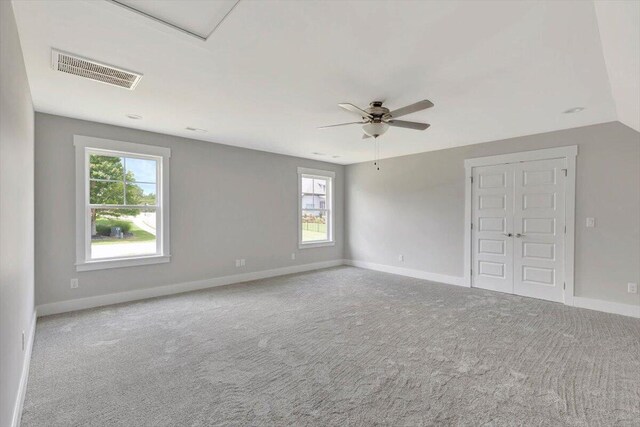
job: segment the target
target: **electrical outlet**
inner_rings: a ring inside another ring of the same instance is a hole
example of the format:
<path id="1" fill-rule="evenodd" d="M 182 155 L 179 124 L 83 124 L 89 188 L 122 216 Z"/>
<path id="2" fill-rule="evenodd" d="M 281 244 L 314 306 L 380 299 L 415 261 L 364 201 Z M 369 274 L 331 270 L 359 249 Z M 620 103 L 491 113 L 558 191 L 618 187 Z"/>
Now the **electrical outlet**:
<path id="1" fill-rule="evenodd" d="M 404 257 L 401 253 L 398 257 L 398 259 L 401 263 L 402 262 L 404 261 Z"/>
<path id="2" fill-rule="evenodd" d="M 70 281 L 70 287 L 71 289 L 75 289 L 78 288 L 78 279 L 76 278 L 72 278 Z"/>
<path id="3" fill-rule="evenodd" d="M 586 218 L 586 226 L 587 228 L 591 228 L 595 227 L 595 218 L 591 217 L 587 217 L 589 218 Z"/>
<path id="4" fill-rule="evenodd" d="M 628 293 L 632 293 L 634 294 L 638 293 L 638 284 L 636 283 L 629 282 L 628 285 Z"/>
<path id="5" fill-rule="evenodd" d="M 295 253 L 291 253 L 291 260 L 295 260 L 296 259 L 296 255 Z"/>

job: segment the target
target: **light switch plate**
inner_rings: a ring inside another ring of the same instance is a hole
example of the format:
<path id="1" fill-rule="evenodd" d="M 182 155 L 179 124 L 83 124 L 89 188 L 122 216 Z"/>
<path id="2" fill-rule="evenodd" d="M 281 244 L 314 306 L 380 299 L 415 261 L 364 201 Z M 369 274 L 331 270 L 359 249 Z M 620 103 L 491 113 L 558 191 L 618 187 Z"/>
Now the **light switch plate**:
<path id="1" fill-rule="evenodd" d="M 595 227 L 595 218 L 591 217 L 587 217 L 589 218 L 586 218 L 586 226 L 587 228 L 591 228 Z"/>

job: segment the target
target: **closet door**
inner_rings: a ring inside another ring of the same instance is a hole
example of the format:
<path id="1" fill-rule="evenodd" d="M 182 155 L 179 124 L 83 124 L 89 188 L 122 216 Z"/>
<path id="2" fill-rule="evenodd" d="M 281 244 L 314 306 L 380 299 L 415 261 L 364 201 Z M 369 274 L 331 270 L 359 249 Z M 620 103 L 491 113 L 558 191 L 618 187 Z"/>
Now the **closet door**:
<path id="1" fill-rule="evenodd" d="M 472 286 L 485 289 L 513 293 L 513 237 L 508 236 L 513 233 L 513 185 L 514 181 L 513 172 L 513 165 L 500 165 L 479 167 L 473 168 L 472 231 Z"/>
<path id="2" fill-rule="evenodd" d="M 563 280 L 564 274 L 565 198 L 564 171 L 566 159 L 554 159 L 519 163 L 514 164 L 514 235 L 514 293 L 520 295 L 553 301 L 562 302 L 564 298 Z"/>

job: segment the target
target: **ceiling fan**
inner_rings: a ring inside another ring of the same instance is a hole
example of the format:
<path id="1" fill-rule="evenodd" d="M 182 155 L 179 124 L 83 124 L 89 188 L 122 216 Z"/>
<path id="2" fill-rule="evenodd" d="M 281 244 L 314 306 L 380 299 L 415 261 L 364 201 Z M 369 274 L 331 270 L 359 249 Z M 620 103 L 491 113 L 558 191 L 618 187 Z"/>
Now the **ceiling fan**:
<path id="1" fill-rule="evenodd" d="M 342 103 L 338 104 L 341 108 L 359 115 L 363 121 L 359 122 L 352 122 L 326 126 L 319 127 L 318 129 L 324 129 L 334 127 L 356 124 L 361 124 L 364 134 L 363 139 L 371 137 L 376 138 L 383 134 L 388 130 L 389 126 L 406 128 L 417 130 L 426 130 L 431 124 L 396 120 L 396 118 L 415 112 L 433 107 L 434 105 L 430 100 L 423 100 L 416 103 L 391 111 L 387 108 L 382 106 L 383 101 L 375 101 L 370 103 L 370 107 L 366 109 L 362 109 L 350 103 Z"/>

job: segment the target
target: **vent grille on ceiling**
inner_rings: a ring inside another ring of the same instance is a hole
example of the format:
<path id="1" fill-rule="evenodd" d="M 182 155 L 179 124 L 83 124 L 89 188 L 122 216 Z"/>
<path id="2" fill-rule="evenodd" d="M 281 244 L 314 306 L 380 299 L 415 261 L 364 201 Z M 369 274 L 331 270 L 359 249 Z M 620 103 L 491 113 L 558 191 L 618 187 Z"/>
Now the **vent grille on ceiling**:
<path id="1" fill-rule="evenodd" d="M 73 55 L 52 49 L 52 65 L 55 70 L 75 75 L 111 85 L 133 90 L 142 78 L 142 74 L 137 73 L 118 68 L 92 60 Z"/>

